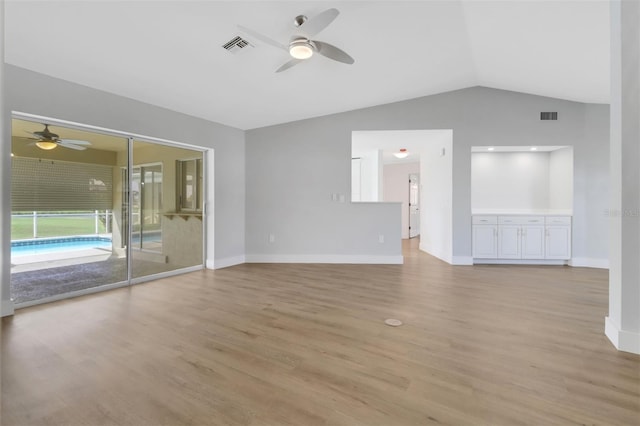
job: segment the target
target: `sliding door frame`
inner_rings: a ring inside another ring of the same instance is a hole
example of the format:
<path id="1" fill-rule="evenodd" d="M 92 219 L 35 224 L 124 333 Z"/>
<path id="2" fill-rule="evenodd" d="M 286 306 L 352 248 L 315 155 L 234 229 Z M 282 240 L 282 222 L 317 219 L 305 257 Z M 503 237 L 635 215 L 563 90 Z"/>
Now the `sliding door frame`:
<path id="1" fill-rule="evenodd" d="M 145 135 L 138 134 L 49 117 L 17 111 L 11 111 L 11 118 L 35 122 L 45 122 L 50 125 L 56 125 L 67 128 L 109 135 L 126 139 L 128 156 L 127 161 L 128 191 L 127 198 L 129 205 L 127 209 L 128 227 L 127 232 L 128 236 L 127 251 L 127 279 L 123 281 L 65 293 L 36 300 L 13 304 L 15 309 L 37 305 L 133 285 L 135 284 L 201 270 L 206 268 L 207 250 L 206 252 L 208 230 L 206 217 L 207 213 L 207 203 L 211 201 L 207 196 L 209 192 L 207 186 L 207 174 L 214 172 L 208 168 L 214 166 L 207 163 L 207 152 L 213 149 Z M 203 225 L 202 264 L 170 271 L 133 278 L 132 273 L 132 202 L 133 194 L 130 187 L 132 181 L 133 165 L 133 146 L 134 140 L 178 148 L 193 150 L 201 153 L 204 172 L 202 181 L 203 189 L 202 221 Z M 10 252 L 4 255 L 11 257 Z"/>

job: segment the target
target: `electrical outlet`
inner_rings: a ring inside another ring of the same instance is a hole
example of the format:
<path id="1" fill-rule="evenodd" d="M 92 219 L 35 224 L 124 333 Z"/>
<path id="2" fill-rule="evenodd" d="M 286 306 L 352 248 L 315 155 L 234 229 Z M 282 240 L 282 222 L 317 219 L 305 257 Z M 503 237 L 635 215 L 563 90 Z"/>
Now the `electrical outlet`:
<path id="1" fill-rule="evenodd" d="M 345 203 L 345 195 L 343 194 L 339 194 L 339 202 L 341 203 Z"/>
<path id="2" fill-rule="evenodd" d="M 384 240 L 384 236 L 383 234 L 379 234 L 378 239 L 380 244 L 384 243 L 385 239 Z"/>
<path id="3" fill-rule="evenodd" d="M 275 235 L 272 233 L 270 233 L 268 238 L 269 242 L 270 243 L 274 243 L 275 241 Z"/>

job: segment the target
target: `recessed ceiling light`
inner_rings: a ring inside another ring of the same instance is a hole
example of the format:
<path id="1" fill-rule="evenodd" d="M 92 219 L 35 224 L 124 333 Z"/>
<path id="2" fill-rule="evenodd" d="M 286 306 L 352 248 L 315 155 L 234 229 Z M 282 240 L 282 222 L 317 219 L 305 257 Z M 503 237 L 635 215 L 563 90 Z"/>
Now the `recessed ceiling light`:
<path id="1" fill-rule="evenodd" d="M 490 151 L 494 151 L 496 149 L 494 147 L 490 147 L 486 150 Z"/>
<path id="2" fill-rule="evenodd" d="M 531 147 L 530 149 L 531 151 L 535 151 L 538 149 L 535 147 Z"/>

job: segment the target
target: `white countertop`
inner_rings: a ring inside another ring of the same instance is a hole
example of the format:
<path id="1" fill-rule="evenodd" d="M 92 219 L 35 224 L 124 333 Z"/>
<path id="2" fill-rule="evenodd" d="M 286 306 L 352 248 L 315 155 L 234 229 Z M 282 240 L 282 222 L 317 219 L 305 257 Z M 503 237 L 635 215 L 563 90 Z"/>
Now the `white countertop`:
<path id="1" fill-rule="evenodd" d="M 472 209 L 472 215 L 534 215 L 557 216 L 572 216 L 572 211 L 563 209 Z"/>

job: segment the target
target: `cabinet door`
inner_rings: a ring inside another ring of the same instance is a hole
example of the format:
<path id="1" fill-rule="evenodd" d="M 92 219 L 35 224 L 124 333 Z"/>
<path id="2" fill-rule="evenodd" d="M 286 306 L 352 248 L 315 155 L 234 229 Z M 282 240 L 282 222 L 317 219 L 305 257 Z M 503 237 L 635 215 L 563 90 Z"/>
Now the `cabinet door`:
<path id="1" fill-rule="evenodd" d="M 497 226 L 493 225 L 476 225 L 472 226 L 473 232 L 472 238 L 473 256 L 475 258 L 489 258 L 493 259 L 497 258 Z"/>
<path id="2" fill-rule="evenodd" d="M 552 259 L 569 260 L 571 257 L 571 226 L 546 226 L 546 236 L 545 259 Z"/>
<path id="3" fill-rule="evenodd" d="M 521 259 L 520 244 L 520 227 L 516 225 L 500 225 L 498 228 L 498 258 L 505 259 Z"/>
<path id="4" fill-rule="evenodd" d="M 521 259 L 545 259 L 545 231 L 543 226 L 523 226 L 521 229 Z"/>

